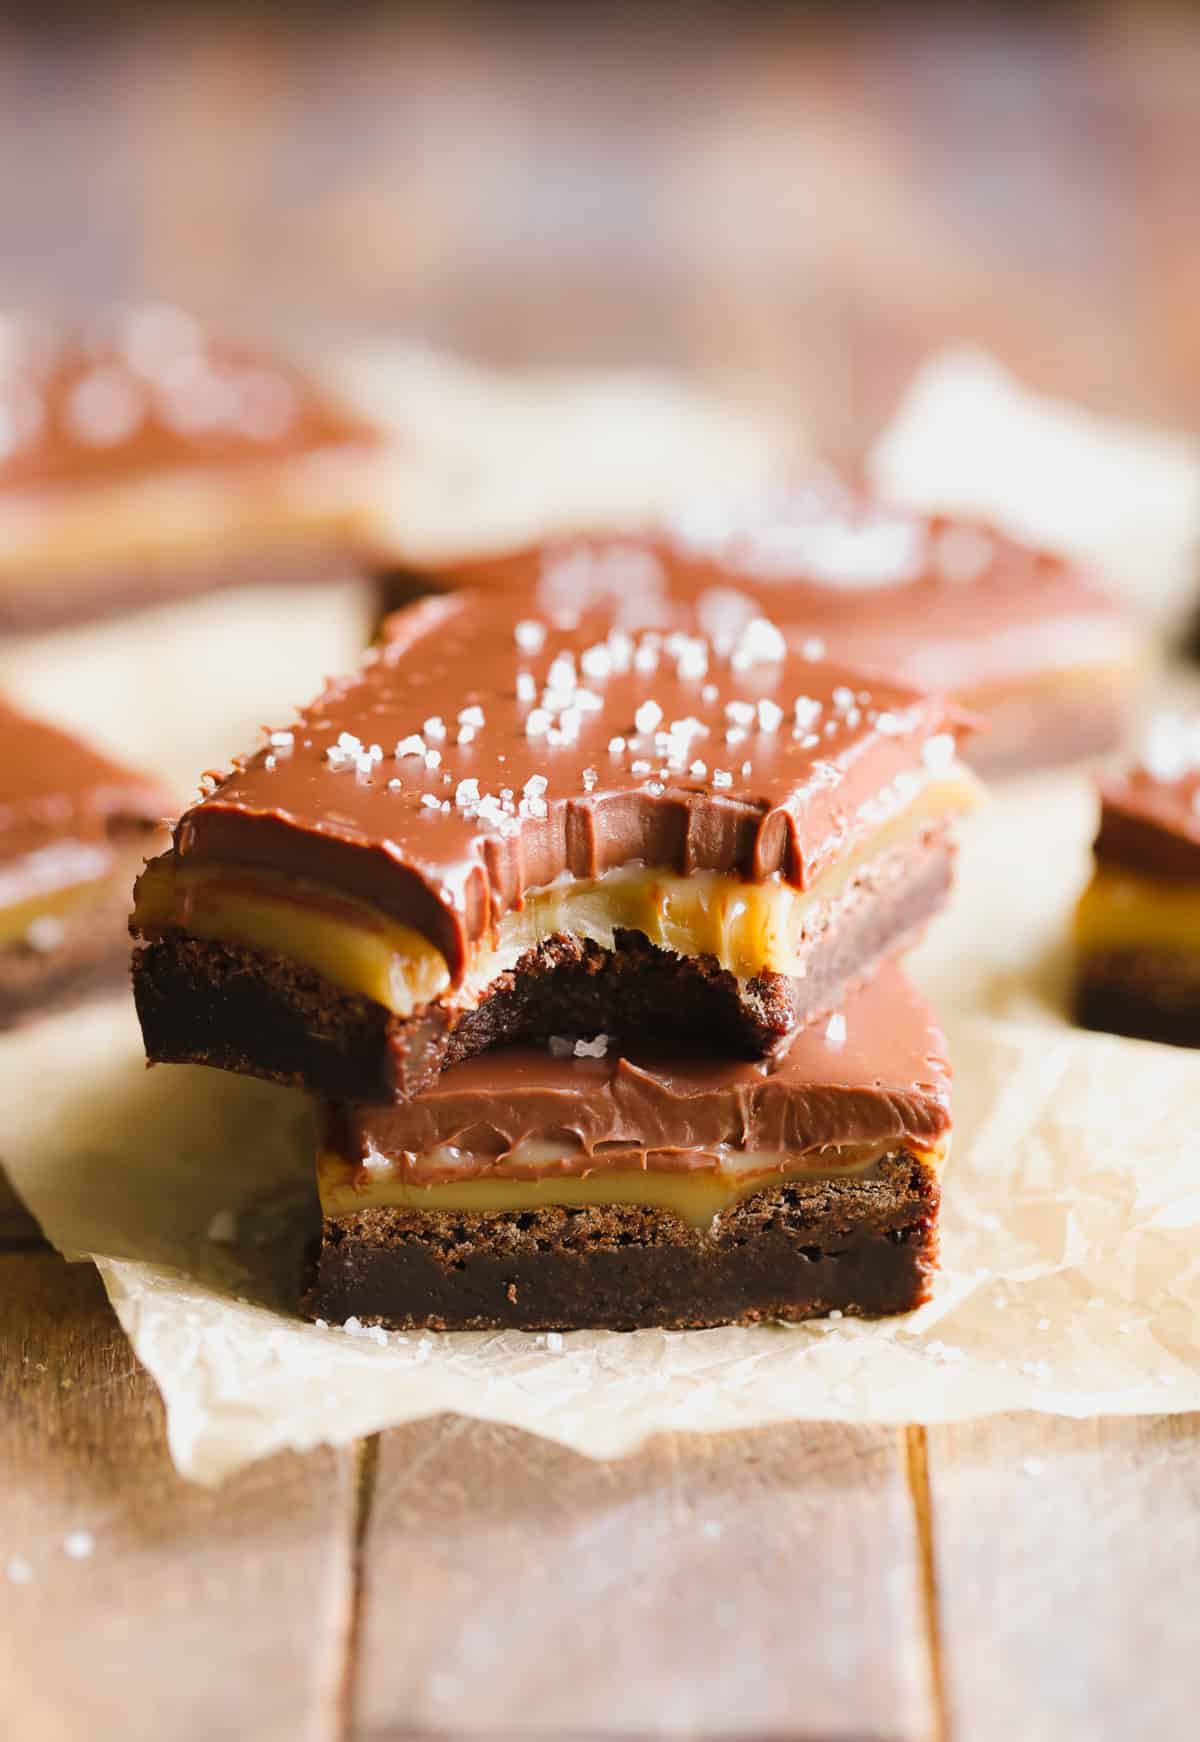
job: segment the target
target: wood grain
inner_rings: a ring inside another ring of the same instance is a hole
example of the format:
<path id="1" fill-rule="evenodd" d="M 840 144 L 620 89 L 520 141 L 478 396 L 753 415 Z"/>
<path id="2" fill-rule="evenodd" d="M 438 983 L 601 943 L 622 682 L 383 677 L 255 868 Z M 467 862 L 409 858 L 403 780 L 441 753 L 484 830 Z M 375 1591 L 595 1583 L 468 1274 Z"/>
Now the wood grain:
<path id="1" fill-rule="evenodd" d="M 897 1434 L 814 1425 L 725 1436 L 670 1436 L 627 1461 L 598 1464 L 513 1430 L 447 1419 L 383 1435 L 368 1533 L 354 1735 L 365 1742 L 405 1735 L 748 1737 L 926 1739 L 931 1733 L 930 1695 L 920 1603 L 920 1566 Z"/>
<path id="2" fill-rule="evenodd" d="M 17 1742 L 208 1742 L 229 1736 L 261 1742 L 332 1742 L 340 1735 L 346 1637 L 352 1606 L 353 1453 L 275 1457 L 211 1493 L 182 1481 L 169 1466 L 160 1401 L 116 1324 L 92 1267 L 31 1254 L 0 1256 L 0 1547 L 0 1686 L 4 1691 L 3 1733 Z"/>
<path id="3" fill-rule="evenodd" d="M 931 1431 L 928 1438 L 938 1612 L 951 1734 L 980 1742 L 1089 1742 L 1138 1736 L 1181 1742 L 1196 1735 L 1196 1617 L 1200 1610 L 1200 1416 L 1075 1422 L 1026 1415 Z"/>

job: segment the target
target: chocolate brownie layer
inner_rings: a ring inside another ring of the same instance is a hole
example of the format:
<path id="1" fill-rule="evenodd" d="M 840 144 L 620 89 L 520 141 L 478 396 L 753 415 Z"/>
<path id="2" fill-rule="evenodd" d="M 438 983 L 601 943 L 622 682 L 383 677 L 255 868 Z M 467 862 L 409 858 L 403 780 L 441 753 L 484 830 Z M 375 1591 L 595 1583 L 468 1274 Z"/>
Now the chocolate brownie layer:
<path id="1" fill-rule="evenodd" d="M 821 1017 L 886 956 L 910 945 L 945 900 L 951 879 L 952 847 L 944 832 L 935 848 L 922 846 L 855 901 L 815 938 L 802 980 L 768 973 L 742 983 L 707 956 L 687 957 L 653 946 L 641 933 L 618 931 L 611 951 L 575 936 L 556 934 L 494 979 L 476 1007 L 464 1010 L 439 1002 L 404 1019 L 363 997 L 348 994 L 283 956 L 196 938 L 174 929 L 134 950 L 134 989 L 148 1057 L 154 1062 L 199 1062 L 300 1086 L 331 1101 L 376 1102 L 405 1098 L 430 1085 L 443 1069 L 503 1042 L 605 1031 L 630 1042 L 670 1034 L 679 1046 L 749 1058 L 770 1051 L 799 1025 Z"/>
<path id="2" fill-rule="evenodd" d="M 1076 998 L 1076 1019 L 1082 1026 L 1094 1030 L 1187 1047 L 1200 1047 L 1200 957 L 1192 953 L 1142 948 L 1089 952 L 1082 960 Z"/>
<path id="3" fill-rule="evenodd" d="M 939 1181 L 932 1165 L 901 1150 L 882 1161 L 871 1176 L 792 1182 L 762 1190 L 718 1216 L 709 1228 L 698 1230 L 670 1213 L 638 1206 L 555 1207 L 485 1215 L 375 1208 L 326 1222 L 302 1300 L 307 1315 L 339 1323 L 350 1317 L 398 1328 L 463 1329 L 691 1328 L 766 1320 L 800 1320 L 838 1311 L 859 1317 L 908 1311 L 927 1300 L 937 1260 Z"/>

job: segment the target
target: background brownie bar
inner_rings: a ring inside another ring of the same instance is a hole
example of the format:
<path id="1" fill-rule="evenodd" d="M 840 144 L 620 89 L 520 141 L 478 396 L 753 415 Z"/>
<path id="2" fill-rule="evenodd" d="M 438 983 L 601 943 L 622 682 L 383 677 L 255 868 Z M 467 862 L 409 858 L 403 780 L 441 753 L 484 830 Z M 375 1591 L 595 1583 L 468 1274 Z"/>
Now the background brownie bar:
<path id="1" fill-rule="evenodd" d="M 131 886 L 147 855 L 161 839 L 171 799 L 151 781 L 117 765 L 68 734 L 0 705 L 0 1027 L 122 983 L 128 976 L 127 925 Z"/>
<path id="2" fill-rule="evenodd" d="M 793 637 L 821 637 L 831 658 L 959 698 L 990 726 L 969 747 L 968 760 L 991 775 L 1073 760 L 1117 747 L 1131 716 L 1147 660 L 1147 642 L 1129 613 L 1078 565 L 1023 545 L 984 525 L 879 506 L 821 478 L 789 492 L 725 505 L 707 500 L 660 534 L 566 540 L 392 578 L 387 596 L 398 604 L 418 589 L 468 588 L 528 597 L 533 611 L 604 601 L 638 623 L 663 622 L 707 596 L 736 589 Z"/>
<path id="3" fill-rule="evenodd" d="M 302 1084 L 332 1100 L 385 1100 L 419 1091 L 444 1066 L 504 1039 L 541 1036 L 571 1022 L 643 1037 L 666 1019 L 712 1047 L 762 1053 L 823 1012 L 888 954 L 910 944 L 945 897 L 950 875 L 949 814 L 970 801 L 970 783 L 953 761 L 963 718 L 942 701 L 789 653 L 771 624 L 739 615 L 726 643 L 702 632 L 630 637 L 601 615 L 569 627 L 513 618 L 507 604 L 460 596 L 415 606 L 357 678 L 342 681 L 182 818 L 172 852 L 141 880 L 135 912 L 135 992 L 151 1059 L 204 1062 Z"/>
<path id="4" fill-rule="evenodd" d="M 179 309 L 147 306 L 115 310 L 88 332 L 65 333 L 18 321 L 4 321 L 5 367 L 0 386 L 0 421 L 11 436 L 0 456 L 0 630 L 24 631 L 84 620 L 203 591 L 268 581 L 326 581 L 355 572 L 381 444 L 376 432 L 336 404 L 296 367 L 237 342 L 212 336 Z"/>
<path id="5" fill-rule="evenodd" d="M 949 1131 L 949 1085 L 942 1038 L 929 1011 L 895 967 L 888 967 L 822 1030 L 806 1030 L 773 1067 L 674 1055 L 612 1055 L 605 1040 L 558 1040 L 549 1053 L 521 1049 L 491 1053 L 447 1072 L 434 1089 L 400 1108 L 332 1111 L 318 1171 L 324 1217 L 323 1240 L 309 1279 L 305 1306 L 313 1316 L 443 1328 L 692 1326 L 769 1318 L 799 1319 L 834 1309 L 865 1315 L 909 1309 L 926 1297 L 936 1261 L 939 1170 Z"/>
<path id="6" fill-rule="evenodd" d="M 1076 939 L 1079 964 L 1075 1012 L 1082 1026 L 1185 1046 L 1200 1046 L 1200 716 L 1163 715 L 1152 724 L 1141 764 L 1124 776 L 1101 782 L 1101 815 L 1092 880 L 1080 900 L 1076 916 Z"/>

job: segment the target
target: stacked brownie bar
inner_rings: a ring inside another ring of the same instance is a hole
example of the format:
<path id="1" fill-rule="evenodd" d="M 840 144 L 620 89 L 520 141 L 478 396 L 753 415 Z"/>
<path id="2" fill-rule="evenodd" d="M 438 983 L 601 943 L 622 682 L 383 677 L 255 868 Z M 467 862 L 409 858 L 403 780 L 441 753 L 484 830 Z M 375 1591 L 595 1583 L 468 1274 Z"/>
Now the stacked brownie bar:
<path id="1" fill-rule="evenodd" d="M 948 1070 L 936 1021 L 895 963 L 946 899 L 951 873 L 951 822 L 975 792 L 955 753 L 967 719 L 945 700 L 813 658 L 764 616 L 673 614 L 669 627 L 635 629 L 578 601 L 527 615 L 510 599 L 457 593 L 404 610 L 355 676 L 336 683 L 182 816 L 171 848 L 141 876 L 134 905 L 135 991 L 149 1058 L 204 1063 L 305 1087 L 326 1106 L 318 1173 L 324 1227 L 305 1296 L 314 1317 L 451 1328 L 691 1325 L 908 1309 L 924 1298 L 936 1260 L 938 1180 L 950 1133 Z"/>

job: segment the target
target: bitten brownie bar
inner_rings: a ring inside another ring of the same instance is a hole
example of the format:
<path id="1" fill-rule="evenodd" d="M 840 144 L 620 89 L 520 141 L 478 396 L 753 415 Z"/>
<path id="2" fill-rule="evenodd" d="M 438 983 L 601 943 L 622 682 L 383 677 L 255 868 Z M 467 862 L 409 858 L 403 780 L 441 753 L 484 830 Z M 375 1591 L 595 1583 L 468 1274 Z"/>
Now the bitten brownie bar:
<path id="1" fill-rule="evenodd" d="M 528 595 L 532 611 L 604 602 L 628 626 L 669 624 L 675 610 L 729 609 L 732 593 L 780 625 L 790 639 L 820 638 L 830 659 L 885 672 L 895 680 L 958 697 L 989 725 L 967 749 L 970 763 L 989 775 L 1033 768 L 1110 750 L 1118 745 L 1144 676 L 1147 643 L 1128 612 L 1077 565 L 1025 546 L 982 525 L 884 507 L 823 479 L 785 494 L 724 507 L 709 500 L 656 535 L 569 540 L 396 578 L 390 596 L 397 600 L 416 585 L 441 590 L 461 587 Z"/>
<path id="2" fill-rule="evenodd" d="M 462 594 L 423 602 L 393 621 L 390 640 L 182 816 L 172 851 L 149 866 L 135 892 L 135 991 L 149 1058 L 207 1063 L 302 1085 L 334 1101 L 390 1101 L 424 1089 L 443 1068 L 498 1042 L 599 1028 L 628 1040 L 668 1029 L 682 1044 L 752 1056 L 773 1048 L 918 934 L 946 897 L 952 861 L 948 819 L 974 796 L 954 753 L 965 718 L 943 701 L 803 658 L 766 619 L 737 620 L 729 632 L 627 635 L 604 617 L 566 624 L 514 619 L 507 604 Z"/>
<path id="3" fill-rule="evenodd" d="M 84 620 L 211 589 L 261 581 L 323 580 L 353 572 L 359 520 L 370 509 L 370 485 L 382 442 L 373 430 L 338 406 L 298 369 L 242 344 L 211 336 L 181 310 L 147 305 L 114 311 L 88 333 L 64 334 L 28 322 L 0 321 L 0 629 L 25 630 Z"/>
<path id="4" fill-rule="evenodd" d="M 165 820 L 174 807 L 169 796 L 149 780 L 114 763 L 63 731 L 21 715 L 0 701 L 0 1017 L 0 1026 L 9 1027 L 26 1017 L 120 985 L 128 976 L 127 920 L 131 885 L 145 858 L 166 837 Z"/>
<path id="5" fill-rule="evenodd" d="M 605 1038 L 491 1052 L 449 1070 L 435 1087 L 404 1106 L 332 1112 L 318 1166 L 324 1234 L 307 1283 L 306 1310 L 322 1319 L 450 1329 L 698 1326 L 843 1313 L 870 1316 L 912 1309 L 927 1297 L 936 1263 L 940 1171 L 950 1131 L 949 1075 L 943 1038 L 929 1008 L 890 964 L 824 1025 L 801 1032 L 781 1061 L 752 1063 L 609 1051 Z"/>
<path id="6" fill-rule="evenodd" d="M 1123 777 L 1101 781 L 1101 813 L 1093 876 L 1078 905 L 1074 927 L 1078 959 L 1077 1018 L 1085 1027 L 1186 1046 L 1200 1046 L 1200 718 L 1166 715 L 1152 724 L 1142 763 Z"/>

